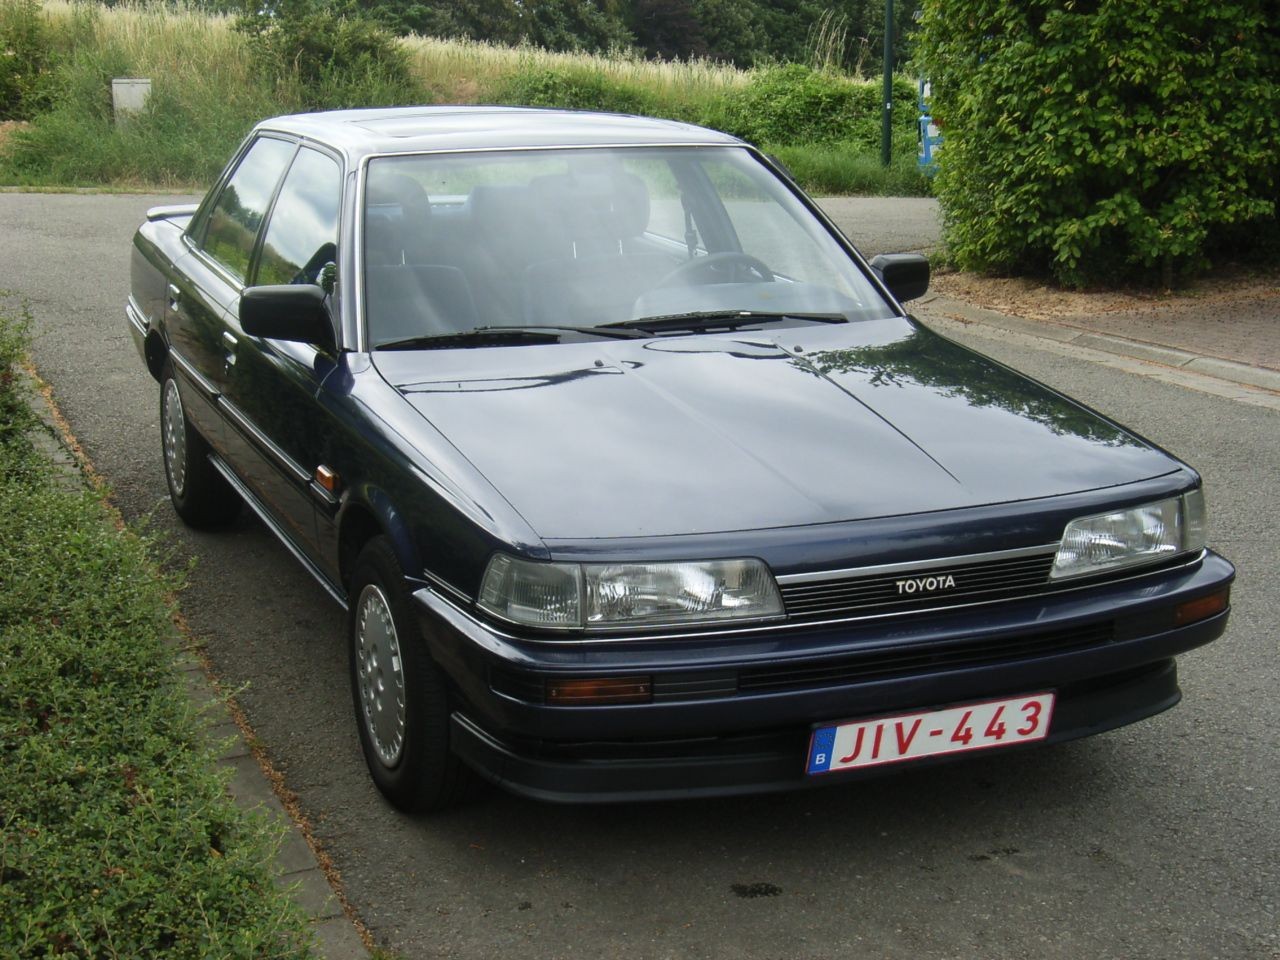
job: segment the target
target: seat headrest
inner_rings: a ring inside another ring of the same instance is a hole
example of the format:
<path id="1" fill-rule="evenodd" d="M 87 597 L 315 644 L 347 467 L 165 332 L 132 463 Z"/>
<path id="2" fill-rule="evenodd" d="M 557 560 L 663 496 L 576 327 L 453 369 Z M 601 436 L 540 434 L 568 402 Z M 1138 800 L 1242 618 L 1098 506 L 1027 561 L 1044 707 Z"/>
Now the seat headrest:
<path id="1" fill-rule="evenodd" d="M 426 240 L 431 213 L 430 200 L 422 186 L 416 180 L 401 174 L 378 173 L 375 168 L 370 177 L 366 195 L 365 219 L 366 249 L 372 261 L 384 263 L 408 263 L 420 259 L 420 251 Z"/>
<path id="2" fill-rule="evenodd" d="M 429 198 L 419 182 L 405 175 L 389 173 L 378 173 L 376 168 L 371 172 L 366 195 L 366 210 L 373 208 L 384 208 L 373 212 L 375 216 L 380 214 L 391 220 L 400 219 L 421 223 L 431 217 L 431 207 Z"/>
<path id="3" fill-rule="evenodd" d="M 562 230 L 574 241 L 618 241 L 639 236 L 648 227 L 650 212 L 648 191 L 640 177 L 619 170 L 603 172 L 578 172 L 537 178 L 531 183 L 545 207 L 554 211 Z"/>

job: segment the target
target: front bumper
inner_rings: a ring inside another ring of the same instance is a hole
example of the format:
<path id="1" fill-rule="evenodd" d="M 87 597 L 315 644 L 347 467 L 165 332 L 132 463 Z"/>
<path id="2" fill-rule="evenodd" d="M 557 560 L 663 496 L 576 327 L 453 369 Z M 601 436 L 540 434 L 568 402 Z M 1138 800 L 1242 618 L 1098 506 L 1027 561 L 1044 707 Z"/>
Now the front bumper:
<path id="1" fill-rule="evenodd" d="M 540 643 L 503 635 L 428 587 L 416 591 L 431 654 L 450 676 L 461 704 L 453 716 L 452 744 L 455 752 L 483 775 L 517 793 L 548 800 L 582 802 L 642 800 L 797 789 L 877 774 L 880 768 L 813 778 L 803 772 L 812 725 L 1053 689 L 1059 695 L 1047 744 L 1077 738 L 1134 722 L 1173 706 L 1180 697 L 1174 657 L 1222 635 L 1229 612 L 1180 626 L 1173 611 L 1182 603 L 1228 588 L 1235 574 L 1229 562 L 1210 552 L 1191 566 L 1083 591 L 888 621 L 876 619 L 785 630 L 773 629 L 624 643 Z M 654 702 L 612 706 L 553 706 L 536 696 L 550 678 L 636 675 L 653 677 Z M 900 661 L 877 654 L 912 654 Z M 874 670 L 862 669 L 870 651 Z"/>
<path id="2" fill-rule="evenodd" d="M 758 734 L 700 740 L 602 745 L 533 745 L 502 741 L 488 733 L 462 713 L 453 714 L 452 749 L 487 779 L 516 793 L 544 801 L 578 803 L 633 802 L 776 792 L 817 787 L 882 775 L 898 768 L 893 765 L 808 777 L 804 772 L 810 730 L 802 727 Z M 1005 748 L 1005 753 L 1083 737 L 1141 720 L 1174 706 L 1181 698 L 1175 663 L 1171 658 L 1133 672 L 1057 690 L 1052 733 L 1043 741 Z M 953 762 L 964 754 L 912 761 L 916 767 Z"/>

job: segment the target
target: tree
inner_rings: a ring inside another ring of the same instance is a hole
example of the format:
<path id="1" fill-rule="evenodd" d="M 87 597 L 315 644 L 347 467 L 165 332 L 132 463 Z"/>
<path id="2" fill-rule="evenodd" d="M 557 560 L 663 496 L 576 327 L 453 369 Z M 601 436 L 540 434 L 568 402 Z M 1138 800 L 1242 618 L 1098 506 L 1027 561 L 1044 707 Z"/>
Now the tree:
<path id="1" fill-rule="evenodd" d="M 629 25 L 640 47 L 648 56 L 666 59 L 686 59 L 705 56 L 707 52 L 706 42 L 701 23 L 694 11 L 692 0 L 636 0 L 631 6 Z"/>

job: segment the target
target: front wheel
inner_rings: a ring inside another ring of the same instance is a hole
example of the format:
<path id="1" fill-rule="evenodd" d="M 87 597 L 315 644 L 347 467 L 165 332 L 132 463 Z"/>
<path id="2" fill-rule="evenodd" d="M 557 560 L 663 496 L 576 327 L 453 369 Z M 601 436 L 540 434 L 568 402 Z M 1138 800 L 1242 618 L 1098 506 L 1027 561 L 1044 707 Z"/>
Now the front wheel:
<path id="1" fill-rule="evenodd" d="M 449 695 L 442 671 L 430 658 L 418 630 L 411 599 L 397 559 L 388 539 L 382 535 L 368 542 L 357 559 L 349 594 L 349 669 L 359 737 L 369 771 L 377 787 L 394 806 L 408 813 L 439 810 L 459 800 L 469 789 L 474 776 L 449 749 Z"/>
<path id="2" fill-rule="evenodd" d="M 238 516 L 242 503 L 238 495 L 208 460 L 209 448 L 207 442 L 191 424 L 185 413 L 172 365 L 166 362 L 161 378 L 160 419 L 161 442 L 166 479 L 171 501 L 180 518 L 191 527 L 210 528 L 226 525 Z"/>

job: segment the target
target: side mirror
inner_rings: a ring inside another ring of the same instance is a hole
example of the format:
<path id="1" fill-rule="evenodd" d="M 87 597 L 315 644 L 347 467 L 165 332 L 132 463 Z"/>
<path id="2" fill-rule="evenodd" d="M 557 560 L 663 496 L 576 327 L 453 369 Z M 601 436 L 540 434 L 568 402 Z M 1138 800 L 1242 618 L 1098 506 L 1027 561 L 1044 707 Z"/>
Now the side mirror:
<path id="1" fill-rule="evenodd" d="M 309 284 L 293 285 L 267 285 L 247 288 L 243 291 L 239 304 L 239 322 L 245 334 L 271 339 L 302 342 L 330 349 L 334 348 L 334 334 L 331 320 L 324 303 L 326 293 L 321 287 Z"/>
<path id="2" fill-rule="evenodd" d="M 926 293 L 929 285 L 930 269 L 927 257 L 919 254 L 879 254 L 870 261 L 870 265 L 884 284 L 899 302 L 905 302 L 918 298 Z"/>

